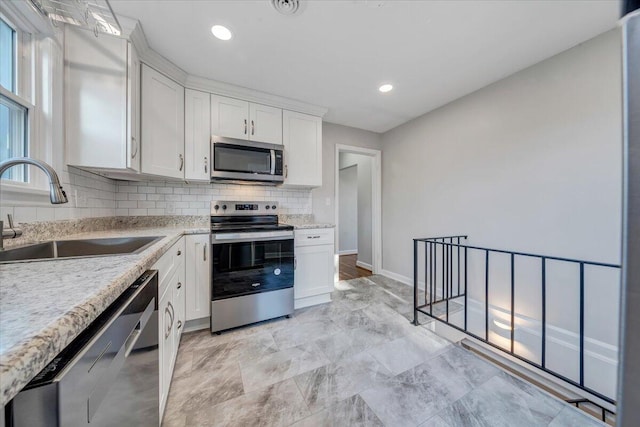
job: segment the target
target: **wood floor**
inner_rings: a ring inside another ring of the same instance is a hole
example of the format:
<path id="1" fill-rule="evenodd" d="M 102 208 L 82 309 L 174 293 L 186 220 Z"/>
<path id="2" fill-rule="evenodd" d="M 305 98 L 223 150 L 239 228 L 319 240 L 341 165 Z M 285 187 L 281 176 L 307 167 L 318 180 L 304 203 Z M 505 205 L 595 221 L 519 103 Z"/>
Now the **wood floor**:
<path id="1" fill-rule="evenodd" d="M 357 266 L 356 267 L 357 255 L 340 255 L 339 270 L 339 280 L 348 280 L 357 278 L 362 277 L 367 277 L 372 275 L 371 271 L 365 269 Z"/>

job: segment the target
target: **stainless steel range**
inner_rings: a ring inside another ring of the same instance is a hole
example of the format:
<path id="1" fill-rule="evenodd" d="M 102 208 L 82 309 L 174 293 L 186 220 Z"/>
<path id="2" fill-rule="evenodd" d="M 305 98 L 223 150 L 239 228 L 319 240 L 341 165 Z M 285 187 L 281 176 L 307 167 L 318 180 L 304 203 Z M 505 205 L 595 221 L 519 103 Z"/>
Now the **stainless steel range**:
<path id="1" fill-rule="evenodd" d="M 278 202 L 214 201 L 211 205 L 211 234 L 212 254 L 211 331 L 216 332 L 273 318 L 291 315 L 294 310 L 294 238 L 293 227 L 278 223 Z"/>

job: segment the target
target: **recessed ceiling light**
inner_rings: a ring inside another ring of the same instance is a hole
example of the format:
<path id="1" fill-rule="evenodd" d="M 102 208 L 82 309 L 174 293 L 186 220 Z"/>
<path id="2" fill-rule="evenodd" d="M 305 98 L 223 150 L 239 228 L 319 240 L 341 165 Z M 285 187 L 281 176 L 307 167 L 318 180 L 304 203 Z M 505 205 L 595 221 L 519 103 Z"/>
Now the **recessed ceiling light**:
<path id="1" fill-rule="evenodd" d="M 394 87 L 390 84 L 384 84 L 379 87 L 379 91 L 385 93 L 391 91 L 393 88 Z"/>
<path id="2" fill-rule="evenodd" d="M 232 34 L 230 30 L 224 26 L 220 25 L 216 25 L 212 26 L 211 31 L 216 38 L 226 41 L 231 39 L 232 38 Z"/>

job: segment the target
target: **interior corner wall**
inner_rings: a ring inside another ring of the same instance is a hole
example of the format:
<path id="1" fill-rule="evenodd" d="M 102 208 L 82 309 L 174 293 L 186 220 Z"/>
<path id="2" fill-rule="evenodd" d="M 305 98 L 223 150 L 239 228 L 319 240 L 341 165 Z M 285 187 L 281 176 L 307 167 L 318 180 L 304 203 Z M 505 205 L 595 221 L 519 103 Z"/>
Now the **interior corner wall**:
<path id="1" fill-rule="evenodd" d="M 356 164 L 339 169 L 339 222 L 340 226 L 339 231 L 339 244 L 338 253 L 343 254 L 351 254 L 358 253 L 358 168 Z"/>
<path id="2" fill-rule="evenodd" d="M 619 30 L 615 29 L 422 116 L 383 134 L 383 269 L 408 278 L 412 277 L 412 239 L 418 237 L 469 234 L 469 243 L 482 246 L 613 263 L 620 263 L 621 224 L 622 152 L 621 39 Z"/>
<path id="3" fill-rule="evenodd" d="M 311 191 L 312 197 L 312 208 L 314 216 L 316 222 L 323 223 L 330 223 L 335 224 L 336 220 L 335 215 L 335 165 L 336 167 L 335 153 L 336 145 L 346 145 L 378 150 L 382 150 L 382 135 L 378 133 L 351 127 L 331 123 L 323 122 L 323 139 L 322 178 L 323 182 L 321 187 L 315 188 Z"/>
<path id="4" fill-rule="evenodd" d="M 357 164 L 357 196 L 356 200 L 357 208 L 357 261 L 368 265 L 372 265 L 373 256 L 372 251 L 373 232 L 372 227 L 373 201 L 373 157 L 354 153 L 340 153 L 339 163 L 340 169 Z M 340 238 L 342 238 L 343 221 L 340 221 Z M 340 198 L 342 202 L 342 194 Z"/>

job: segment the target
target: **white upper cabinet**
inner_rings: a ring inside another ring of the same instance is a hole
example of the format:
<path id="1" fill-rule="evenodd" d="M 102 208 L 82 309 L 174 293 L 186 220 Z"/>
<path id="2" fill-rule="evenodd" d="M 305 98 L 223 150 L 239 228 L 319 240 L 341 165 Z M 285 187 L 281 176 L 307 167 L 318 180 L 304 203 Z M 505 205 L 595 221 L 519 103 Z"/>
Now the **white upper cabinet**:
<path id="1" fill-rule="evenodd" d="M 277 144 L 282 144 L 282 109 L 216 95 L 211 95 L 211 133 L 217 136 L 228 137 Z"/>
<path id="2" fill-rule="evenodd" d="M 142 71 L 141 104 L 142 172 L 148 174 L 183 179 L 185 164 L 184 151 L 185 125 L 185 106 L 184 89 L 180 84 L 143 64 Z"/>
<path id="3" fill-rule="evenodd" d="M 93 32 L 70 26 L 65 26 L 65 58 L 66 164 L 93 169 L 117 170 L 133 172 L 139 171 L 140 165 L 139 128 L 139 92 L 140 64 L 132 44 L 126 40 L 106 35 L 96 38 Z"/>
<path id="4" fill-rule="evenodd" d="M 316 116 L 284 110 L 283 115 L 283 142 L 285 149 L 285 185 L 314 187 L 322 185 L 322 119 Z"/>
<path id="5" fill-rule="evenodd" d="M 255 141 L 277 144 L 282 144 L 282 137 L 283 133 L 282 122 L 282 109 L 258 104 L 250 103 L 249 109 L 250 125 L 249 139 Z"/>
<path id="6" fill-rule="evenodd" d="M 242 139 L 249 139 L 249 102 L 220 96 L 211 94 L 211 131 L 212 135 Z"/>
<path id="7" fill-rule="evenodd" d="M 186 88 L 185 93 L 185 180 L 190 181 L 210 181 L 210 139 L 211 135 L 210 124 L 210 94 Z"/>

